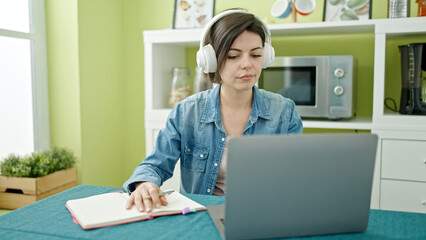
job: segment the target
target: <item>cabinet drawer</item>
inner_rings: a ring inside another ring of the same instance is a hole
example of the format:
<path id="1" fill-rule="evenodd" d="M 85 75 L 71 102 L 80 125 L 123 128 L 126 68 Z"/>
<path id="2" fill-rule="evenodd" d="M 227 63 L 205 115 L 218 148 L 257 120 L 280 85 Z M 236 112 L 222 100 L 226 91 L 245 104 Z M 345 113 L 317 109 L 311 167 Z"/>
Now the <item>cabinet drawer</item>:
<path id="1" fill-rule="evenodd" d="M 380 209 L 389 210 L 401 211 L 414 212 L 426 213 L 426 183 L 416 182 L 399 181 L 389 180 L 382 180 L 381 183 L 380 205 Z"/>
<path id="2" fill-rule="evenodd" d="M 382 142 L 382 178 L 397 179 L 419 181 L 426 181 L 426 141 L 400 140 L 396 140 L 384 139 Z"/>

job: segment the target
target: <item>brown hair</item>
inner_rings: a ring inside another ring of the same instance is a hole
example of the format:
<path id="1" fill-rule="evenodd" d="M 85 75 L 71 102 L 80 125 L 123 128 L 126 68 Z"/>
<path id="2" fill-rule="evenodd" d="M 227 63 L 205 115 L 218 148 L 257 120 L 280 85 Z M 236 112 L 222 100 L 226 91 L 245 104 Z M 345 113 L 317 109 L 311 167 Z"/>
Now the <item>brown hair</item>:
<path id="1" fill-rule="evenodd" d="M 257 34 L 261 37 L 262 41 L 262 45 L 264 45 L 265 39 L 265 33 L 263 24 L 252 14 L 248 13 L 238 12 L 227 15 L 223 17 L 213 24 L 206 36 L 205 40 L 204 45 L 211 44 L 215 51 L 217 59 L 217 69 L 215 73 L 209 73 L 209 78 L 211 82 L 216 83 L 220 83 L 222 79 L 221 78 L 219 72 L 226 60 L 228 52 L 231 46 L 234 41 L 240 34 L 246 30 Z"/>

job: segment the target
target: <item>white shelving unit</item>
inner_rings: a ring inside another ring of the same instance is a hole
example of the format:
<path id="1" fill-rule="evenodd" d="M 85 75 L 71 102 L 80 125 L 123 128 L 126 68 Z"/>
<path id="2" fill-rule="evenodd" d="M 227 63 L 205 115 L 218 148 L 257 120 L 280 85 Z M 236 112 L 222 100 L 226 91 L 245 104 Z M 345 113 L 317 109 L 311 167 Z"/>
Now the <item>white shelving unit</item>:
<path id="1" fill-rule="evenodd" d="M 357 118 L 340 121 L 314 120 L 303 120 L 305 128 L 338 129 L 350 129 L 369 130 L 379 135 L 379 142 L 373 188 L 372 207 L 407 211 L 426 212 L 426 150 L 416 151 L 420 149 L 426 149 L 426 116 L 410 116 L 385 113 L 384 104 L 386 45 L 387 41 L 396 37 L 421 35 L 426 37 L 426 18 L 408 18 L 404 19 L 385 19 L 358 21 L 336 22 L 325 22 L 269 25 L 272 36 L 293 36 L 337 34 L 370 33 L 375 35 L 374 62 L 373 116 L 369 118 Z M 173 67 L 185 67 L 186 59 L 186 48 L 191 47 L 198 47 L 201 36 L 201 29 L 185 29 L 179 30 L 166 29 L 166 30 L 144 31 L 145 65 L 145 104 L 146 150 L 148 155 L 154 147 L 154 142 L 159 130 L 163 128 L 167 117 L 171 109 L 168 106 L 168 99 L 171 88 L 171 71 Z M 399 154 L 393 154 L 396 146 L 400 146 L 400 152 L 408 149 L 418 153 L 405 156 L 411 159 L 394 158 Z M 176 167 L 174 179 L 165 183 L 166 187 L 179 188 L 180 169 Z M 406 177 L 393 174 L 406 162 L 407 162 Z M 423 177 L 411 177 L 410 172 L 414 169 L 418 170 Z M 408 197 L 402 201 L 400 197 L 392 200 L 395 194 L 401 194 Z"/>

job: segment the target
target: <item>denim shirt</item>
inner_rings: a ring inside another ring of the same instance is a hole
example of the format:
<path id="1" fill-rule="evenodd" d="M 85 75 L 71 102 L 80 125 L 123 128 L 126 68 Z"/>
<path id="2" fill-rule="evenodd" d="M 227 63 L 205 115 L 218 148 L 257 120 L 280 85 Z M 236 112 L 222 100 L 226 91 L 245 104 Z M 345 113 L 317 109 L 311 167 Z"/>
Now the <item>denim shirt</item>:
<path id="1" fill-rule="evenodd" d="M 165 128 L 160 131 L 156 140 L 153 152 L 136 167 L 132 175 L 123 185 L 124 189 L 128 192 L 134 191 L 136 182 L 149 181 L 161 186 L 163 182 L 172 176 L 176 162 L 181 158 L 181 183 L 180 192 L 211 195 L 215 185 L 226 141 L 226 133 L 221 118 L 220 103 L 219 98 L 220 86 L 213 89 L 195 94 L 182 101 L 173 109 L 168 117 Z M 253 89 L 254 93 L 251 113 L 242 135 L 290 134 L 301 134 L 303 129 L 301 120 L 295 109 L 295 105 L 293 101 L 278 94 L 259 89 L 255 85 Z"/>

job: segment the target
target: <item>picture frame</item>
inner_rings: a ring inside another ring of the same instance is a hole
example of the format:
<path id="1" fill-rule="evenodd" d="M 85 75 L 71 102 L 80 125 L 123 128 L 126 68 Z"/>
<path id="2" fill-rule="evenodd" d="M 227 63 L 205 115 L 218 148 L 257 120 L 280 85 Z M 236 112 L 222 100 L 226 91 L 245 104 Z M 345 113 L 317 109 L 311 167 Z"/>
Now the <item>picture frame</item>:
<path id="1" fill-rule="evenodd" d="M 366 20 L 371 19 L 372 0 L 360 0 L 356 1 L 352 0 L 324 0 L 324 9 L 323 22 L 335 22 L 355 20 Z"/>
<path id="2" fill-rule="evenodd" d="M 214 15 L 215 0 L 175 0 L 174 14 L 173 21 L 173 29 L 198 28 L 202 28 Z"/>

